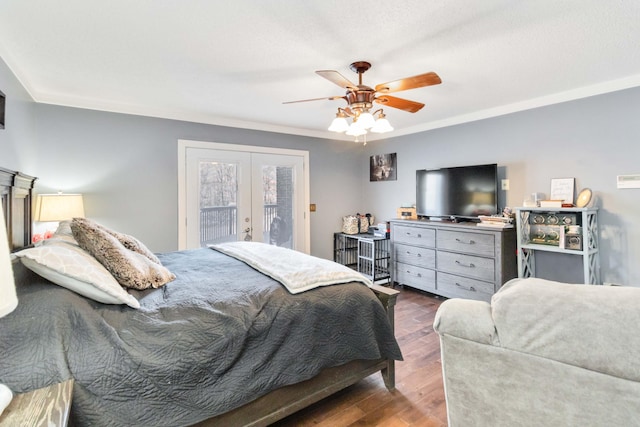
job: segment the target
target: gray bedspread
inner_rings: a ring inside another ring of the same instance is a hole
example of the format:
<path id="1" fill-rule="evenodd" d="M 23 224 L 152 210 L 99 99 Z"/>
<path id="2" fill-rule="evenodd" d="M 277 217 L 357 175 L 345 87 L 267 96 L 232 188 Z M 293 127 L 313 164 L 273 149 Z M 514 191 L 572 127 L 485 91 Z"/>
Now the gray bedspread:
<path id="1" fill-rule="evenodd" d="M 19 393 L 71 378 L 75 379 L 71 421 L 82 426 L 170 426 L 189 425 L 240 406 L 276 388 L 313 377 L 324 368 L 343 364 L 354 359 L 402 358 L 381 303 L 365 285 L 355 283 L 325 287 L 295 295 L 289 294 L 281 284 L 238 261 L 209 248 L 158 255 L 164 263 L 178 278 L 162 288 L 132 293 L 141 303 L 141 309 L 97 303 L 46 281 L 17 264 L 19 306 L 14 312 L 0 320 L 0 381 Z"/>

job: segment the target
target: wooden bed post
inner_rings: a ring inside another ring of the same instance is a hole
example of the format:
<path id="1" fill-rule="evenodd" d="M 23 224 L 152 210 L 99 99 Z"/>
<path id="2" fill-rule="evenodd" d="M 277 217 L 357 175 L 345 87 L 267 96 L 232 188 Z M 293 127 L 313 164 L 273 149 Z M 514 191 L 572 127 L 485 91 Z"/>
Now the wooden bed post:
<path id="1" fill-rule="evenodd" d="M 399 292 L 391 288 L 375 285 L 374 284 L 371 288 L 383 305 L 385 309 L 393 332 L 395 337 L 395 306 Z M 382 369 L 381 373 L 386 387 L 390 391 L 395 390 L 395 360 L 388 359 L 386 368 Z"/>

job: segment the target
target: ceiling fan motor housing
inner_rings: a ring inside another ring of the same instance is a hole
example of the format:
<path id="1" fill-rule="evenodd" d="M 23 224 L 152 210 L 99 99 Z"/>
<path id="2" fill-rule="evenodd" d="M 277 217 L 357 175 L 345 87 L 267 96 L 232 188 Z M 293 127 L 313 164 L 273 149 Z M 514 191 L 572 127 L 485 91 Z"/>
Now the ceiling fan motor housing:
<path id="1" fill-rule="evenodd" d="M 346 96 L 347 102 L 351 109 L 356 110 L 366 110 L 372 108 L 373 102 L 375 98 L 375 91 L 367 86 L 358 86 L 358 91 L 347 91 Z"/>

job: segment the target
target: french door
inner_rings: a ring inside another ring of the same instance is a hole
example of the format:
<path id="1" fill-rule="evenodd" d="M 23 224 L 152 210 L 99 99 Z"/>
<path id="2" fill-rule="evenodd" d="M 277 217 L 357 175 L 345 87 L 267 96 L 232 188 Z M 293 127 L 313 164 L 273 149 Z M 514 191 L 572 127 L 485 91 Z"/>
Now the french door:
<path id="1" fill-rule="evenodd" d="M 243 240 L 264 242 L 309 253 L 309 223 L 306 208 L 308 204 L 308 175 L 306 165 L 308 158 L 307 151 L 277 149 L 188 141 L 179 141 L 179 158 L 180 162 L 179 173 L 183 178 L 180 183 L 179 236 L 179 249 L 194 248 L 229 241 Z"/>

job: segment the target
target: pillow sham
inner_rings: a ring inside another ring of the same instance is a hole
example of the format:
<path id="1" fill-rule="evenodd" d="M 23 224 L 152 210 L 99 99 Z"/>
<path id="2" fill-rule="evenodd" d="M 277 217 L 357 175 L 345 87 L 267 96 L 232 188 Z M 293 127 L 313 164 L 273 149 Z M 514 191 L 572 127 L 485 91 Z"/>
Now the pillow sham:
<path id="1" fill-rule="evenodd" d="M 108 271 L 92 256 L 78 246 L 65 243 L 57 243 L 49 240 L 45 245 L 27 249 L 14 253 L 28 269 L 56 284 L 86 297 L 102 303 L 111 304 L 125 304 L 133 308 L 140 308 L 140 304 L 133 296 L 126 292 Z"/>
<path id="2" fill-rule="evenodd" d="M 73 218 L 71 226 L 74 237 L 80 246 L 92 255 L 106 268 L 121 285 L 130 288 L 140 290 L 151 288 L 158 288 L 175 279 L 176 276 L 163 266 L 154 262 L 147 257 L 137 252 L 127 249 L 118 239 L 94 222 L 80 218 Z"/>

